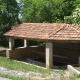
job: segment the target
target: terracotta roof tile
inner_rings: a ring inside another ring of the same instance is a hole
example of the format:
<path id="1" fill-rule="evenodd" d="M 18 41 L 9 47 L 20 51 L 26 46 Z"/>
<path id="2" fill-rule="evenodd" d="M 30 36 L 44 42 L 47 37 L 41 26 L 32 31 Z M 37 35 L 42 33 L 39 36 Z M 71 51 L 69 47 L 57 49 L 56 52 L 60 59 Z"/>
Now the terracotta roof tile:
<path id="1" fill-rule="evenodd" d="M 57 24 L 59 23 L 24 23 L 22 24 L 21 24 L 17 27 L 9 31 L 4 34 L 5 36 L 14 37 L 23 38 L 27 39 L 31 39 L 42 40 L 40 39 L 45 40 L 52 40 L 50 41 L 54 40 L 52 41 L 57 40 L 78 40 L 79 42 L 80 38 L 80 28 L 74 26 L 70 24 L 61 23 Z"/>

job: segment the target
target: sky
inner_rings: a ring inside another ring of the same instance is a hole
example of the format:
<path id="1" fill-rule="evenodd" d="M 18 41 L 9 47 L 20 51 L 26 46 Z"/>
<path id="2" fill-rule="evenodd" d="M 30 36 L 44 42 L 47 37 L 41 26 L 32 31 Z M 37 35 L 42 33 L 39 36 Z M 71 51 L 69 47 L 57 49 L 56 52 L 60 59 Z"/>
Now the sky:
<path id="1" fill-rule="evenodd" d="M 18 17 L 21 18 L 22 18 L 21 14 L 19 13 Z M 19 0 L 15 0 L 19 3 L 21 1 Z"/>

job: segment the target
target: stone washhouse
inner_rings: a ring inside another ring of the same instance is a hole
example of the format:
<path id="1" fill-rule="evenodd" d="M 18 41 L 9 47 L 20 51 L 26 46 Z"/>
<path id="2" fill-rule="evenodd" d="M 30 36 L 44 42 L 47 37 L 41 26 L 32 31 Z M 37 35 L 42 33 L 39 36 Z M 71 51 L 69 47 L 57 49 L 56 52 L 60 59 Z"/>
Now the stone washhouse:
<path id="1" fill-rule="evenodd" d="M 14 28 L 4 34 L 4 36 L 10 37 L 9 38 L 9 48 L 6 52 L 6 57 L 9 58 L 20 60 L 20 59 L 25 58 L 25 59 L 31 56 L 31 51 L 35 51 L 34 52 L 35 57 L 39 55 L 40 56 L 44 58 L 45 58 L 45 64 L 46 68 L 52 68 L 54 64 L 53 61 L 53 60 L 58 59 L 56 60 L 60 61 L 59 57 L 66 58 L 68 58 L 68 63 L 77 64 L 78 62 L 78 61 L 80 54 L 80 46 L 79 48 L 80 40 L 80 28 L 77 27 L 71 24 L 59 23 L 23 23 Z M 45 46 L 43 47 L 30 47 L 29 45 L 29 41 L 36 41 L 45 42 Z M 24 47 L 22 48 L 15 48 L 14 43 L 14 39 L 23 39 L 24 41 Z M 57 55 L 57 58 L 53 57 L 53 56 Z M 40 53 L 38 52 L 45 53 L 43 54 L 38 54 Z M 66 59 L 61 60 L 63 61 Z M 38 53 L 36 53 L 37 51 Z"/>

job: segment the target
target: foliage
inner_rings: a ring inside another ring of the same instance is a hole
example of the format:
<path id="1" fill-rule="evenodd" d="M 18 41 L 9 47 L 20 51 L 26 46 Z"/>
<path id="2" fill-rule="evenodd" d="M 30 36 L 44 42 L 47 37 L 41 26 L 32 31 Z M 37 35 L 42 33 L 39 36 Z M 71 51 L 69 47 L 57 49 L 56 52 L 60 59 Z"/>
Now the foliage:
<path id="1" fill-rule="evenodd" d="M 33 45 L 38 46 L 45 46 L 45 42 L 35 41 L 29 41 L 29 46 L 35 46 Z"/>
<path id="2" fill-rule="evenodd" d="M 15 23 L 16 20 L 19 24 L 18 18 L 19 8 L 17 3 L 16 0 L 0 0 L 1 5 L 0 8 L 0 12 L 1 14 L 0 17 L 1 15 L 0 19 L 2 24 L 6 25 L 7 24 L 11 25 Z"/>
<path id="3" fill-rule="evenodd" d="M 77 7 L 70 16 L 65 17 L 65 21 L 66 23 L 70 23 L 75 25 L 80 26 L 80 5 L 77 6 Z"/>
<path id="4" fill-rule="evenodd" d="M 7 40 L 9 39 L 6 39 L 3 35 L 6 31 L 10 30 L 12 25 L 15 25 L 20 23 L 20 21 L 18 17 L 19 11 L 19 7 L 16 1 L 17 0 L 0 0 L 0 45 L 3 46 L 7 46 L 8 45 Z"/>
<path id="5" fill-rule="evenodd" d="M 78 75 L 73 75 L 75 76 L 70 76 L 70 80 L 80 80 L 80 76 Z"/>
<path id="6" fill-rule="evenodd" d="M 23 22 L 51 22 L 49 23 L 56 22 L 64 22 L 64 16 L 68 16 L 71 15 L 72 12 L 76 5 L 74 4 L 77 4 L 75 0 L 21 0 L 21 4 L 23 2 L 22 17 Z"/>

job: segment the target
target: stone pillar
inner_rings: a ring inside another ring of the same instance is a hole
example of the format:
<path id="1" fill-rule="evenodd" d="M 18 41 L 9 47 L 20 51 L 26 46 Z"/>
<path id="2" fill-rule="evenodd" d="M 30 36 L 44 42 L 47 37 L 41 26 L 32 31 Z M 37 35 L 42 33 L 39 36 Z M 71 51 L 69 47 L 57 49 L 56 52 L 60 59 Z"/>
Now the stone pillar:
<path id="1" fill-rule="evenodd" d="M 9 38 L 9 49 L 11 49 L 11 50 L 15 48 L 14 43 L 14 38 Z"/>
<path id="2" fill-rule="evenodd" d="M 29 41 L 25 39 L 24 40 L 24 47 L 29 47 Z"/>
<path id="3" fill-rule="evenodd" d="M 11 53 L 9 52 L 15 48 L 14 45 L 14 38 L 9 38 L 9 49 L 6 50 L 6 56 L 7 58 L 11 58 Z"/>
<path id="4" fill-rule="evenodd" d="M 6 51 L 6 58 L 9 58 L 7 59 L 11 58 L 11 56 L 10 51 L 12 50 L 8 49 Z"/>
<path id="5" fill-rule="evenodd" d="M 46 68 L 53 68 L 53 44 L 49 42 L 46 42 Z"/>

